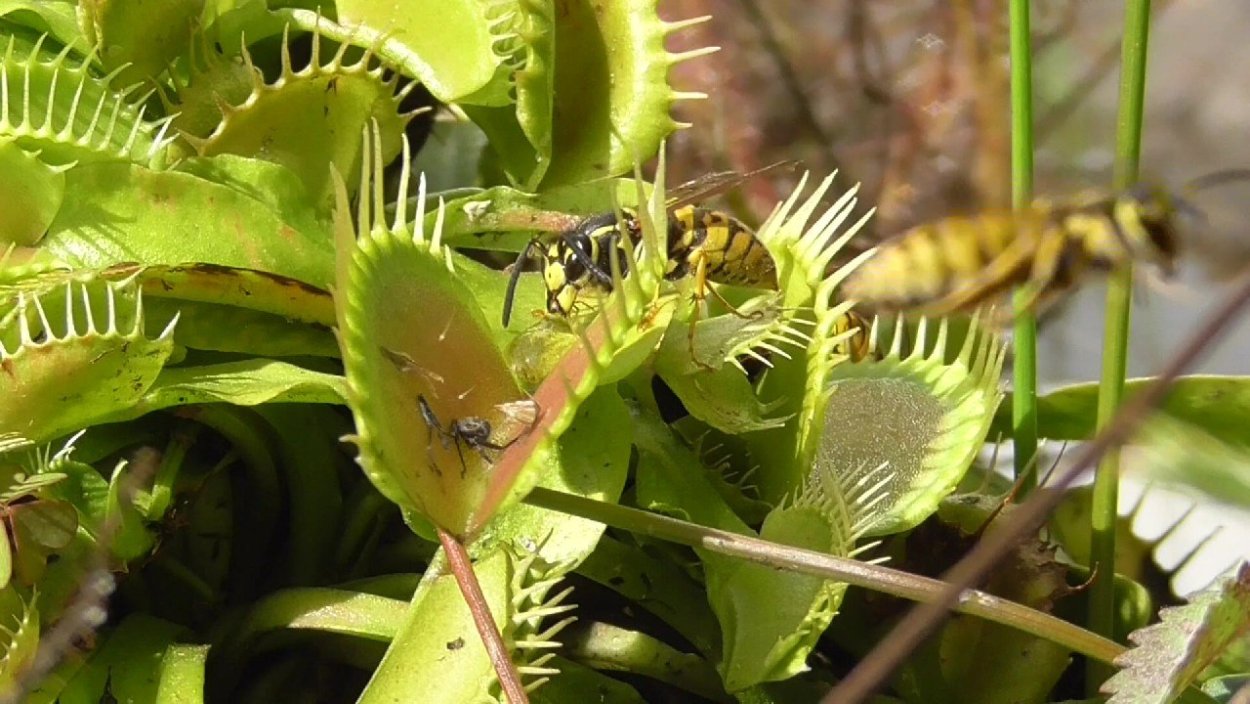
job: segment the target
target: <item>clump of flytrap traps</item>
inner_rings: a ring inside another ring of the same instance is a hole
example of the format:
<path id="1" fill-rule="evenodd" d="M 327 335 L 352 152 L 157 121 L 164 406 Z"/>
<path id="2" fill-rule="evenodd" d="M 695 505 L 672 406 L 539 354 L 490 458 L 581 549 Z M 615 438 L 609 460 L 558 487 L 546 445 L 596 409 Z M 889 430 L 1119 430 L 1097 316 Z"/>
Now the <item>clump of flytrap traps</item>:
<path id="1" fill-rule="evenodd" d="M 669 189 L 661 144 L 678 126 L 669 113 L 674 102 L 697 97 L 668 85 L 669 68 L 708 52 L 668 53 L 664 40 L 698 21 L 663 22 L 652 3 L 440 2 L 446 21 L 432 23 L 419 12 L 374 17 L 343 1 L 333 15 L 260 4 L 21 3 L 0 15 L 0 191 L 24 193 L 27 206 L 0 212 L 0 503 L 8 540 L 0 551 L 0 688 L 38 701 L 291 699 L 454 702 L 534 699 L 637 702 L 656 697 L 809 701 L 823 694 L 851 654 L 869 649 L 896 607 L 837 581 L 729 557 L 702 543 L 692 550 L 658 540 L 662 517 L 681 519 L 688 536 L 710 528 L 830 555 L 928 572 L 955 560 L 1007 491 L 973 464 L 995 418 L 1005 346 L 980 318 L 882 322 L 856 300 L 891 257 L 839 259 L 868 216 L 856 213 L 856 193 L 807 176 L 758 228 L 703 201 L 741 181 L 780 173 L 715 174 Z M 941 636 L 959 642 L 974 628 L 980 644 L 934 666 L 947 651 L 924 651 L 905 667 L 917 693 L 976 689 L 962 673 L 985 658 L 1050 677 L 1066 668 L 1068 650 L 994 624 L 958 619 Z M 1014 556 L 996 589 L 1048 611 L 1073 572 L 1038 542 Z M 493 188 L 428 193 L 426 177 L 453 173 L 468 152 L 487 153 Z M 453 105 L 473 122 L 474 142 L 417 141 L 434 105 Z M 660 152 L 654 184 L 642 180 L 635 163 Z M 413 157 L 427 160 L 411 194 Z"/>

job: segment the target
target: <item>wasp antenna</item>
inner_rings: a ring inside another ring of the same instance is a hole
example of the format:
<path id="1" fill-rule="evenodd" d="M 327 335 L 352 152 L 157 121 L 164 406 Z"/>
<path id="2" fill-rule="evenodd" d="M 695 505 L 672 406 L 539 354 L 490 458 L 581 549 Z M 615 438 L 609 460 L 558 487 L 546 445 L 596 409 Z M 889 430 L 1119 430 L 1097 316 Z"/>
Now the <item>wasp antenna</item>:
<path id="1" fill-rule="evenodd" d="M 507 287 L 503 304 L 502 319 L 503 328 L 507 328 L 509 324 L 514 300 L 515 291 L 524 266 L 529 260 L 532 248 L 538 243 L 536 238 L 532 240 L 521 250 L 513 267 Z"/>
<path id="2" fill-rule="evenodd" d="M 1240 181 L 1250 181 L 1250 169 L 1244 168 L 1232 168 L 1213 172 L 1199 176 L 1185 183 L 1181 190 L 1185 193 L 1191 193 L 1211 187 L 1222 185 L 1226 183 Z"/>

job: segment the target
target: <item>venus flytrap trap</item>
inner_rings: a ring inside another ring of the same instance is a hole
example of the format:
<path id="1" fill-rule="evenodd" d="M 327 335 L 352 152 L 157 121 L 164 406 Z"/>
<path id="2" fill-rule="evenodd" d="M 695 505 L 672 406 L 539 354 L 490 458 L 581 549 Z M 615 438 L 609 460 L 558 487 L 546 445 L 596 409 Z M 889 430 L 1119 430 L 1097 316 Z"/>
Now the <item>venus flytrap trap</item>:
<path id="1" fill-rule="evenodd" d="M 361 451 L 361 463 L 381 492 L 412 515 L 459 536 L 474 528 L 474 516 L 485 493 L 492 465 L 488 448 L 457 433 L 457 423 L 464 418 L 479 418 L 490 423 L 485 442 L 531 432 L 544 410 L 532 404 L 526 414 L 507 415 L 508 404 L 529 403 L 487 331 L 481 310 L 454 274 L 454 253 L 441 243 L 441 222 L 427 235 L 424 224 L 424 179 L 421 183 L 414 230 L 410 230 L 406 210 L 401 207 L 392 223 L 383 222 L 380 136 L 369 131 L 361 167 L 360 202 L 355 227 L 350 223 L 348 195 L 340 180 L 337 186 L 335 218 L 340 292 L 336 297 L 340 342 L 357 429 L 353 441 Z"/>
<path id="2" fill-rule="evenodd" d="M 150 338 L 145 331 L 142 296 L 132 282 L 105 286 L 101 303 L 94 303 L 85 286 L 76 290 L 68 284 L 64 296 L 64 314 L 55 326 L 39 297 L 19 293 L 15 306 L 4 318 L 0 336 L 0 361 L 13 371 L 0 380 L 0 396 L 7 400 L 0 408 L 0 428 L 41 443 L 98 421 L 137 402 L 151 385 L 172 352 L 176 316 L 157 336 Z"/>
<path id="3" fill-rule="evenodd" d="M 169 146 L 173 138 L 169 133 L 169 118 L 149 117 L 145 104 L 147 96 L 139 93 L 140 81 L 118 81 L 117 70 L 100 76 L 92 70 L 97 55 L 77 56 L 73 45 L 67 43 L 58 51 L 45 33 L 32 42 L 18 33 L 7 35 L 0 72 L 0 135 L 13 137 L 25 149 L 38 152 L 47 163 L 58 165 L 120 160 L 157 168 L 170 159 Z M 114 88 L 115 82 L 130 86 L 122 89 Z"/>
<path id="4" fill-rule="evenodd" d="M 311 58 L 303 69 L 292 68 L 289 26 L 283 29 L 281 49 L 281 74 L 268 83 L 245 46 L 241 51 L 245 75 L 254 79 L 250 93 L 236 105 L 221 99 L 217 105 L 221 115 L 214 131 L 202 138 L 185 133 L 181 136 L 201 157 L 222 154 L 257 155 L 285 166 L 302 178 L 305 190 L 316 203 L 329 204 L 333 199 L 327 164 L 346 174 L 354 169 L 361 157 L 355 131 L 362 124 L 373 124 L 381 144 L 382 160 L 389 163 L 399 152 L 404 127 L 419 111 L 404 111 L 401 104 L 417 84 L 399 85 L 399 73 L 379 59 L 372 46 L 359 50 L 351 40 L 340 43 L 334 53 L 323 59 L 323 46 L 328 41 L 314 30 L 311 40 Z M 210 76 L 192 76 L 192 81 L 207 82 Z"/>
<path id="5" fill-rule="evenodd" d="M 884 482 L 870 535 L 887 535 L 916 526 L 935 511 L 941 499 L 954 490 L 985 441 L 994 410 L 1001 399 L 998 386 L 1006 346 L 993 333 L 973 324 L 954 363 L 943 363 L 947 345 L 947 322 L 941 322 L 935 339 L 930 339 L 923 322 L 911 351 L 904 356 L 898 333 L 889 354 L 873 364 L 841 364 L 830 373 L 821 444 L 816 456 L 815 472 L 848 479 L 865 469 L 888 468 L 878 478 Z"/>
<path id="6" fill-rule="evenodd" d="M 32 595 L 29 599 L 23 597 L 14 590 L 0 590 L 0 649 L 3 653 L 0 657 L 0 697 L 13 692 L 18 679 L 28 670 L 35 658 L 38 650 L 41 627 L 38 610 L 36 606 L 37 596 Z"/>

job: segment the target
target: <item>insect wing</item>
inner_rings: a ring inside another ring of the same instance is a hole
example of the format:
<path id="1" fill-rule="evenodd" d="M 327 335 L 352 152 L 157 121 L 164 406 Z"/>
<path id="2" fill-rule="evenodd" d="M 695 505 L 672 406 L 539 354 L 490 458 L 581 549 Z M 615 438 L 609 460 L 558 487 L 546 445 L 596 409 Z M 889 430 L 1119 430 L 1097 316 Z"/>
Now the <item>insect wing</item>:
<path id="1" fill-rule="evenodd" d="M 667 208 L 671 210 L 719 195 L 750 179 L 782 169 L 793 169 L 800 163 L 795 160 L 777 162 L 748 172 L 725 171 L 708 174 L 670 189 L 667 193 Z"/>

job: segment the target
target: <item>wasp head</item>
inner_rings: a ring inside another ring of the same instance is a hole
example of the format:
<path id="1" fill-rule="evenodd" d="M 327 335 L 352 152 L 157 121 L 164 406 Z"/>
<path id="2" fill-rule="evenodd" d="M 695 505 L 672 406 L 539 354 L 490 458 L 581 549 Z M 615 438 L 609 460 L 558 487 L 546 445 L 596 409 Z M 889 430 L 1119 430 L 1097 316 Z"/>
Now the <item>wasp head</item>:
<path id="1" fill-rule="evenodd" d="M 1126 192 L 1116 201 L 1115 216 L 1134 258 L 1157 267 L 1166 276 L 1173 276 L 1179 248 L 1179 241 L 1176 223 L 1178 211 L 1184 207 L 1172 193 L 1158 186 L 1147 184 L 1139 184 Z"/>

